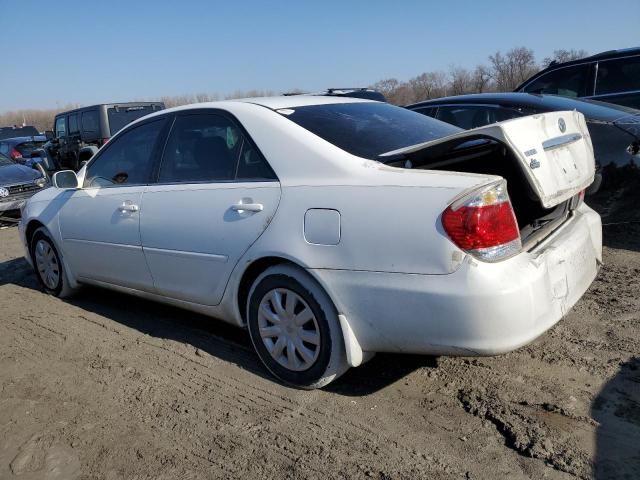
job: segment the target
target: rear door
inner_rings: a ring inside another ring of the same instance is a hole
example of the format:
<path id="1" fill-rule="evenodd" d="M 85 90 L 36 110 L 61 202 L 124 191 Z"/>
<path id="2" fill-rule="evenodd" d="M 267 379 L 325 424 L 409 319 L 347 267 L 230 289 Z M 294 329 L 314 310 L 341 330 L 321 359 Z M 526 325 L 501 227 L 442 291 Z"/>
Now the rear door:
<path id="1" fill-rule="evenodd" d="M 238 260 L 265 230 L 276 210 L 280 197 L 280 184 L 269 166 L 249 137 L 234 119 L 224 112 L 209 113 L 185 113 L 177 116 L 167 141 L 159 168 L 157 184 L 149 186 L 142 198 L 140 233 L 144 251 L 157 291 L 165 296 L 205 305 L 214 305 L 220 302 L 230 275 Z"/>

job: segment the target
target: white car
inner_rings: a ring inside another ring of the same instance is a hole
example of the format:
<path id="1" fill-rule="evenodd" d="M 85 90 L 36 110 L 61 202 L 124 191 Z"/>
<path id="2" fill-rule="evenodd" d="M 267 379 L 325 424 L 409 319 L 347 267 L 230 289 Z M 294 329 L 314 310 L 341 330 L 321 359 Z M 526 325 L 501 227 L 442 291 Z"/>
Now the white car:
<path id="1" fill-rule="evenodd" d="M 355 99 L 308 96 L 285 96 L 192 105 L 158 112 L 132 123 L 110 140 L 79 173 L 59 172 L 53 178 L 54 187 L 34 195 L 25 206 L 20 231 L 27 255 L 47 293 L 66 297 L 82 284 L 102 286 L 193 310 L 247 328 L 256 351 L 268 370 L 288 384 L 304 388 L 323 387 L 350 367 L 360 365 L 378 351 L 446 355 L 492 355 L 518 348 L 545 332 L 565 315 L 594 280 L 601 260 L 601 224 L 599 216 L 582 202 L 582 193 L 595 177 L 593 151 L 583 116 L 576 112 L 558 112 L 526 117 L 466 132 L 418 113 L 383 103 Z"/>

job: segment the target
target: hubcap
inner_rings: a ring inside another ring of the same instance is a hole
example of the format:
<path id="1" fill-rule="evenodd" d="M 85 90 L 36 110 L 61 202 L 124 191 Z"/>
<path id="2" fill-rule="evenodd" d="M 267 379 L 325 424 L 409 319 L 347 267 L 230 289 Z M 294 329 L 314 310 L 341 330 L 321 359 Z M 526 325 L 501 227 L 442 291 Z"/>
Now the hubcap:
<path id="1" fill-rule="evenodd" d="M 43 240 L 39 240 L 36 245 L 35 250 L 35 257 L 37 269 L 40 277 L 46 287 L 53 290 L 57 287 L 60 277 L 60 268 L 55 254 L 50 244 Z"/>
<path id="2" fill-rule="evenodd" d="M 258 324 L 260 335 L 265 346 L 274 360 L 287 369 L 295 371 L 301 371 L 309 369 L 315 363 L 320 351 L 320 332 L 317 320 L 310 307 L 297 293 L 285 288 L 279 288 L 270 291 L 265 295 L 259 305 Z"/>

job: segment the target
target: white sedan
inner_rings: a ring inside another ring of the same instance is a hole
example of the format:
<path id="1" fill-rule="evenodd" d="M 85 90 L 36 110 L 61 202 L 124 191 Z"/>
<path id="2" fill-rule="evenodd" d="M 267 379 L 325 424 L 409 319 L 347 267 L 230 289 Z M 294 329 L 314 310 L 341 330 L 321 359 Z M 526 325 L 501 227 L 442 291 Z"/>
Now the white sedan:
<path id="1" fill-rule="evenodd" d="M 465 132 L 418 113 L 375 101 L 315 96 L 285 96 L 191 105 L 155 113 L 130 124 L 108 142 L 77 175 L 70 171 L 56 173 L 53 187 L 32 196 L 24 209 L 20 232 L 28 256 L 45 291 L 64 298 L 83 284 L 96 285 L 183 307 L 247 328 L 256 352 L 268 370 L 286 383 L 303 388 L 321 387 L 380 351 L 445 355 L 491 355 L 515 349 L 542 334 L 564 316 L 594 280 L 601 260 L 601 225 L 599 216 L 582 202 L 582 193 L 594 178 L 594 157 L 588 131 L 580 112 L 558 112 L 526 117 Z"/>

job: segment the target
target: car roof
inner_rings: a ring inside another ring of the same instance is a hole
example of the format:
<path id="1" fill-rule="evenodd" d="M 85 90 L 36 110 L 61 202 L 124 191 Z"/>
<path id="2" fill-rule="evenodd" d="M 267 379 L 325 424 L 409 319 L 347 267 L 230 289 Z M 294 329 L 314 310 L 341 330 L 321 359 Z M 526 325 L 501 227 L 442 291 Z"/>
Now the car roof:
<path id="1" fill-rule="evenodd" d="M 553 62 L 547 67 L 543 69 L 531 76 L 519 85 L 518 85 L 514 91 L 518 91 L 534 79 L 543 74 L 557 69 L 575 65 L 603 60 L 607 60 L 631 56 L 640 55 L 640 47 L 634 47 L 630 48 L 611 50 L 603 52 L 579 59 L 563 62 Z"/>
<path id="2" fill-rule="evenodd" d="M 486 94 L 473 94 L 439 98 L 410 105 L 404 108 L 413 109 L 423 107 L 435 107 L 445 105 L 491 105 L 516 108 L 533 108 L 543 111 L 577 110 L 590 119 L 608 121 L 614 121 L 624 117 L 640 115 L 640 111 L 628 107 L 586 99 L 579 99 L 547 94 L 513 93 L 488 93 Z"/>
<path id="3" fill-rule="evenodd" d="M 104 106 L 109 107 L 136 107 L 141 106 L 160 105 L 164 106 L 164 103 L 160 101 L 156 102 L 116 102 L 97 104 L 80 107 L 58 113 L 56 116 L 57 117 L 91 109 Z"/>

